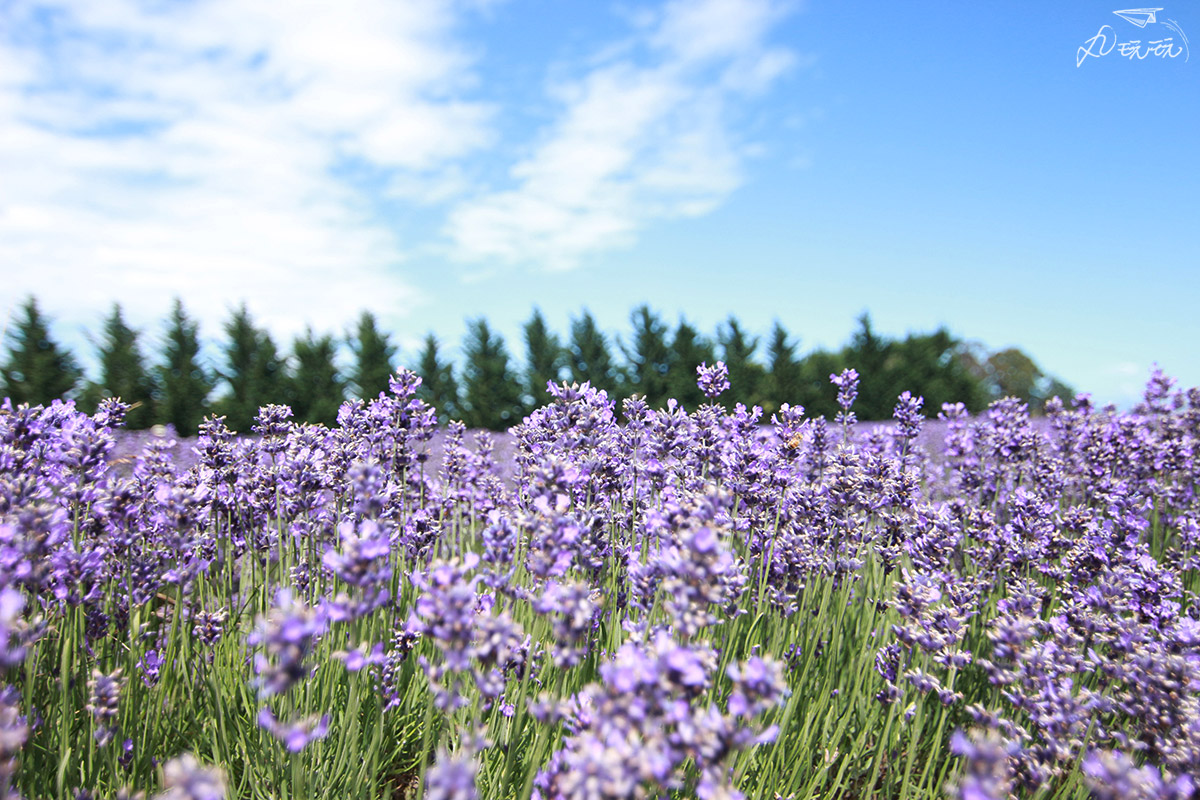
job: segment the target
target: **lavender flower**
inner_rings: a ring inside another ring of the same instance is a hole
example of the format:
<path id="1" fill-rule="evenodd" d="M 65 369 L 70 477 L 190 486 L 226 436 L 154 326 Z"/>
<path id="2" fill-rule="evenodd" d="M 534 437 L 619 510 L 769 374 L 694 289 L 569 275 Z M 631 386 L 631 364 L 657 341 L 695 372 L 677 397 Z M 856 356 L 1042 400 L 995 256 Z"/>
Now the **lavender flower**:
<path id="1" fill-rule="evenodd" d="M 115 721 L 119 711 L 118 707 L 121 690 L 125 682 L 121 675 L 121 668 L 110 674 L 106 674 L 94 669 L 88 682 L 89 698 L 87 709 L 96 723 L 95 736 L 98 746 L 103 747 L 111 742 L 116 731 Z"/>
<path id="2" fill-rule="evenodd" d="M 204 767 L 189 753 L 167 762 L 163 768 L 163 778 L 166 791 L 155 796 L 155 800 L 226 800 L 226 787 L 224 773 L 217 767 Z"/>
<path id="3" fill-rule="evenodd" d="M 304 663 L 317 638 L 325 632 L 327 625 L 326 616 L 319 610 L 308 607 L 285 589 L 277 593 L 275 605 L 266 616 L 258 619 L 256 627 L 247 640 L 250 645 L 264 647 L 265 653 L 256 654 L 254 664 L 259 692 L 264 697 L 283 693 L 307 676 L 307 668 Z"/>
<path id="4" fill-rule="evenodd" d="M 1149 764 L 1138 767 L 1128 755 L 1118 752 L 1097 750 L 1089 753 L 1082 763 L 1081 769 L 1094 798 L 1098 800 L 1187 800 L 1193 796 L 1196 789 L 1194 777 L 1187 775 L 1172 776 Z"/>
<path id="5" fill-rule="evenodd" d="M 698 385 L 704 395 L 713 400 L 731 387 L 728 378 L 728 369 L 724 362 L 718 360 L 711 368 L 705 362 L 697 367 Z"/>
<path id="6" fill-rule="evenodd" d="M 476 783 L 479 767 L 476 757 L 472 752 L 459 751 L 452 754 L 442 748 L 438 753 L 426 776 L 426 800 L 476 800 L 480 796 Z"/>
<path id="7" fill-rule="evenodd" d="M 259 726 L 267 730 L 276 738 L 281 741 L 290 752 L 297 753 L 302 751 L 312 742 L 323 738 L 328 735 L 330 723 L 330 715 L 310 716 L 286 724 L 278 720 L 269 708 L 265 707 L 260 710 L 257 719 Z"/>

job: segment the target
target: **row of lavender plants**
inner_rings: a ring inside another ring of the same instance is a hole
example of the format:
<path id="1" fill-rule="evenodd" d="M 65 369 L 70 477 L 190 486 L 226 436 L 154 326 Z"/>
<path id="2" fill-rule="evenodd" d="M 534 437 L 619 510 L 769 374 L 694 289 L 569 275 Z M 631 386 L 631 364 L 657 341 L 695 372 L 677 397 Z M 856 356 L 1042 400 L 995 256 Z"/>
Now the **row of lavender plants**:
<path id="1" fill-rule="evenodd" d="M 515 428 L 515 464 L 498 463 L 491 437 L 453 426 L 436 467 L 428 459 L 436 417 L 415 395 L 419 378 L 401 371 L 377 400 L 345 403 L 335 428 L 293 423 L 286 407 L 262 408 L 254 437 L 233 437 L 218 417 L 203 424 L 193 467 L 179 467 L 166 441 L 151 441 L 130 466 L 110 458 L 124 406 L 111 400 L 90 417 L 63 403 L 0 412 L 0 798 L 542 798 L 809 798 L 1192 797 L 1200 764 L 1200 517 L 1197 498 L 1200 391 L 1178 392 L 1158 373 L 1134 413 L 1052 400 L 1043 426 L 1016 400 L 1000 400 L 978 419 L 949 404 L 939 411 L 941 441 L 927 445 L 920 397 L 900 396 L 891 427 L 854 426 L 855 373 L 832 376 L 843 413 L 831 424 L 786 405 L 767 422 L 757 408 L 724 411 L 714 400 L 728 385 L 722 364 L 700 369 L 700 386 L 714 402 L 690 411 L 626 400 L 619 415 L 605 394 L 584 385 L 551 387 L 554 400 Z"/>

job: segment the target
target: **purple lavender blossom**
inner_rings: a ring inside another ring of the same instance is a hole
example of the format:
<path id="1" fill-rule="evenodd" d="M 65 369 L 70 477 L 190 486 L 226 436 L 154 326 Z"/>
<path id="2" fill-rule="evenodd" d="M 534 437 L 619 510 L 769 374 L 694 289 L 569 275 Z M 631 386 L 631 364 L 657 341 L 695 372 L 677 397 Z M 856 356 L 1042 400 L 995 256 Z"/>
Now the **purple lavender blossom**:
<path id="1" fill-rule="evenodd" d="M 698 385 L 704 395 L 710 399 L 714 399 L 731 387 L 728 378 L 728 369 L 723 361 L 717 361 L 711 368 L 705 362 L 697 367 Z"/>
<path id="2" fill-rule="evenodd" d="M 163 778 L 166 791 L 155 796 L 154 800 L 226 800 L 226 786 L 224 774 L 219 768 L 201 766 L 192 754 L 185 754 L 167 762 L 163 768 Z"/>
<path id="3" fill-rule="evenodd" d="M 838 389 L 837 402 L 843 413 L 847 416 L 857 397 L 859 384 L 859 374 L 853 368 L 846 368 L 839 374 L 830 374 L 830 380 Z"/>
<path id="4" fill-rule="evenodd" d="M 259 726 L 267 730 L 277 739 L 283 742 L 288 751 L 295 753 L 301 752 L 312 742 L 325 738 L 329 734 L 330 715 L 311 716 L 288 723 L 278 720 L 268 706 L 259 710 L 257 719 Z"/>
<path id="5" fill-rule="evenodd" d="M 265 653 L 256 654 L 254 664 L 259 692 L 264 697 L 281 694 L 308 676 L 308 669 L 304 662 L 316 640 L 328 628 L 325 614 L 318 609 L 311 608 L 292 596 L 290 591 L 281 589 L 277 594 L 275 604 L 265 617 L 259 617 L 255 629 L 246 640 L 251 646 L 263 646 Z"/>
<path id="6" fill-rule="evenodd" d="M 1085 757 L 1081 769 L 1095 800 L 1189 800 L 1196 791 L 1195 779 L 1188 775 L 1164 775 L 1160 769 L 1148 764 L 1138 767 L 1128 755 L 1120 752 L 1094 750 Z"/>
<path id="7" fill-rule="evenodd" d="M 118 707 L 122 688 L 125 682 L 121 675 L 121 668 L 109 674 L 94 669 L 88 682 L 89 698 L 87 708 L 95 723 L 95 738 L 98 746 L 104 747 L 112 741 L 116 731 L 115 723 L 119 711 Z"/>
<path id="8" fill-rule="evenodd" d="M 537 613 L 550 616 L 554 634 L 554 643 L 551 650 L 555 664 L 561 667 L 570 667 L 579 663 L 587 651 L 587 642 L 592 633 L 599 608 L 592 588 L 579 583 L 559 583 L 551 581 L 534 600 L 532 606 Z"/>
<path id="9" fill-rule="evenodd" d="M 17 666 L 23 662 L 28 652 L 23 635 L 27 627 L 20 616 L 25 604 L 25 599 L 20 591 L 7 586 L 0 590 L 0 668 L 7 668 Z"/>
<path id="10" fill-rule="evenodd" d="M 476 800 L 480 796 L 476 784 L 479 768 L 478 762 L 474 754 L 470 752 L 458 751 L 452 754 L 442 748 L 438 752 L 436 757 L 426 776 L 426 800 Z"/>

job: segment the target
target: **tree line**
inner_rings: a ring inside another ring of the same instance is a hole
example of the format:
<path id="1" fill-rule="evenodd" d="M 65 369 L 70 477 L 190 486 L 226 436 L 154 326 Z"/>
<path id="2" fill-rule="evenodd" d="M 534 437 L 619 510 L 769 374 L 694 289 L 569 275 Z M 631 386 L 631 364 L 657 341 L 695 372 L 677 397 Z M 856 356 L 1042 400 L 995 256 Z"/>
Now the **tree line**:
<path id="1" fill-rule="evenodd" d="M 1071 396 L 1071 389 L 1041 371 L 1029 356 L 1014 348 L 994 352 L 957 338 L 943 328 L 898 339 L 877 334 L 867 313 L 861 316 L 849 341 L 839 350 L 798 354 L 798 343 L 778 320 L 764 338 L 748 332 L 732 315 L 709 337 L 683 318 L 673 327 L 646 304 L 631 312 L 629 332 L 611 338 L 586 309 L 572 319 L 565 337 L 552 330 L 537 308 L 523 327 L 524 362 L 518 362 L 501 336 L 482 318 L 468 321 L 461 368 L 456 368 L 431 332 L 409 366 L 423 379 L 419 392 L 443 420 L 460 419 L 470 427 L 503 430 L 548 401 L 547 382 L 589 382 L 619 400 L 638 393 L 654 408 L 673 398 L 691 410 L 705 401 L 696 384 L 697 365 L 724 360 L 732 387 L 720 400 L 731 408 L 736 403 L 761 406 L 768 416 L 784 403 L 804 406 L 810 415 L 834 417 L 838 410 L 828 376 L 850 366 L 862 376 L 855 410 L 860 420 L 888 419 L 899 394 L 906 390 L 924 397 L 926 413 L 936 413 L 943 402 L 961 402 L 975 412 L 1001 396 L 1018 396 L 1036 412 L 1051 395 Z M 399 364 L 397 348 L 369 311 L 344 338 L 307 330 L 284 352 L 268 331 L 257 326 L 244 304 L 225 322 L 219 363 L 211 368 L 202 357 L 199 326 L 176 298 L 155 361 L 147 361 L 141 332 L 127 325 L 120 304 L 114 304 L 96 342 L 98 375 L 88 380 L 74 355 L 51 337 L 50 322 L 30 296 L 8 334 L 8 356 L 0 370 L 3 392 L 14 403 L 45 404 L 56 398 L 75 399 L 83 410 L 92 411 L 104 397 L 116 396 L 133 406 L 126 419 L 131 430 L 169 423 L 180 435 L 191 436 L 206 414 L 224 415 L 231 430 L 249 432 L 259 406 L 274 403 L 290 405 L 297 420 L 332 425 L 347 397 L 372 398 L 388 388 L 388 379 Z M 350 368 L 343 371 L 336 366 L 342 343 L 350 347 Z"/>

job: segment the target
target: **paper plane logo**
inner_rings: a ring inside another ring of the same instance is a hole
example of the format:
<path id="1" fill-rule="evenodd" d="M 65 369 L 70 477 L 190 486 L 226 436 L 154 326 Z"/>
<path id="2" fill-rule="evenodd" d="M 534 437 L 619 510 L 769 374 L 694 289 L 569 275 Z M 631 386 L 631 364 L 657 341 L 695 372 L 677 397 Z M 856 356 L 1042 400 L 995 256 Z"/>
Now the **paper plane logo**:
<path id="1" fill-rule="evenodd" d="M 1145 28 L 1147 24 L 1153 24 L 1157 22 L 1156 16 L 1156 12 L 1164 10 L 1163 8 L 1140 8 L 1138 9 L 1131 9 L 1119 10 L 1112 12 L 1116 15 L 1124 19 L 1139 28 Z"/>
<path id="2" fill-rule="evenodd" d="M 1077 49 L 1075 66 L 1079 67 L 1090 58 L 1101 58 L 1115 51 L 1121 57 L 1129 61 L 1143 61 L 1153 57 L 1160 60 L 1172 60 L 1183 54 L 1185 63 L 1190 57 L 1187 36 L 1175 20 L 1166 18 L 1160 23 L 1156 15 L 1164 8 L 1133 8 L 1113 11 L 1113 13 L 1137 28 L 1146 31 L 1146 41 L 1141 38 L 1122 40 L 1113 25 L 1103 24 L 1098 32 Z"/>

